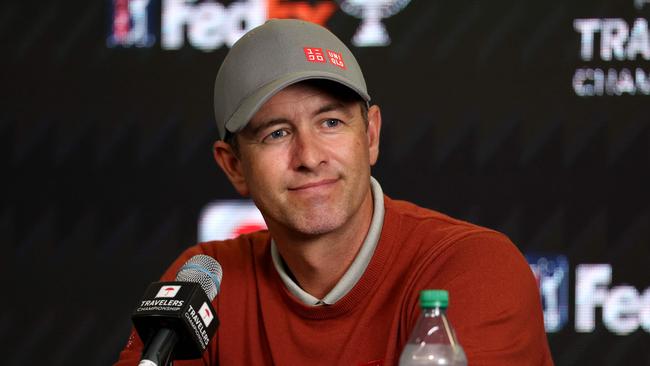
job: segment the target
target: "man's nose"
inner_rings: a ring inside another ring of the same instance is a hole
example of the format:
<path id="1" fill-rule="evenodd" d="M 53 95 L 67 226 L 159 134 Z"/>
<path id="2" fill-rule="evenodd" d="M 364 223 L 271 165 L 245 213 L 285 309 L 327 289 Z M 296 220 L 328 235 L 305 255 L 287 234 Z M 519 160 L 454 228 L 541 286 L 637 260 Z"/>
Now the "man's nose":
<path id="1" fill-rule="evenodd" d="M 304 131 L 297 132 L 294 136 L 292 156 L 293 154 L 293 167 L 297 170 L 314 170 L 327 161 L 327 156 L 323 142 L 319 140 L 314 132 L 302 130 Z"/>

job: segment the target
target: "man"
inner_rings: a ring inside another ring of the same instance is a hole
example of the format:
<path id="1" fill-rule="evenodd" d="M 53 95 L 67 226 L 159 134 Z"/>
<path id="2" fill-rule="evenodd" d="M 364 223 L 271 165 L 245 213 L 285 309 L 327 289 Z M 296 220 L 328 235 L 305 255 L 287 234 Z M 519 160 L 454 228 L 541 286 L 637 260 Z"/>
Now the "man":
<path id="1" fill-rule="evenodd" d="M 204 243 L 188 249 L 169 268 L 162 279 L 173 279 L 179 267 L 192 256 L 201 253 L 215 257 L 223 267 L 224 277 L 220 295 L 212 302 L 222 322 L 202 360 L 190 361 L 186 364 L 253 365 L 395 365 L 419 314 L 418 294 L 421 289 L 438 288 L 449 290 L 451 302 L 449 316 L 471 365 L 552 365 L 543 325 L 539 294 L 529 266 L 511 242 L 503 235 L 384 195 L 378 182 L 370 177 L 370 168 L 377 160 L 382 119 L 379 107 L 370 105 L 362 73 L 352 54 L 333 34 L 318 25 L 296 20 L 272 20 L 246 34 L 231 50 L 220 68 L 215 85 L 215 111 L 221 139 L 214 144 L 214 158 L 240 195 L 251 197 L 265 218 L 268 230 L 221 242 Z M 133 364 L 139 359 L 142 343 L 133 333 L 118 364 Z"/>

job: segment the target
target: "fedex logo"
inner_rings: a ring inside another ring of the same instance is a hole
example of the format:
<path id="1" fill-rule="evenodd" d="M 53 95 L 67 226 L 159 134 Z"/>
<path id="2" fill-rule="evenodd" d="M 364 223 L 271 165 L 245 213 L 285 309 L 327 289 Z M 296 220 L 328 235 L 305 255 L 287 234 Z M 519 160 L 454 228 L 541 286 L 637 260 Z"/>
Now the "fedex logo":
<path id="1" fill-rule="evenodd" d="M 158 298 L 172 298 L 176 296 L 181 287 L 180 285 L 166 285 L 161 287 L 155 297 Z"/>
<path id="2" fill-rule="evenodd" d="M 633 286 L 627 285 L 610 286 L 612 279 L 612 267 L 608 264 L 581 264 L 576 267 L 576 308 L 575 312 L 577 332 L 593 332 L 596 327 L 596 309 L 601 308 L 602 322 L 607 329 L 619 335 L 627 335 L 640 329 L 650 332 L 650 287 L 640 290 Z"/>
<path id="3" fill-rule="evenodd" d="M 172 50 L 184 47 L 186 35 L 188 41 L 191 45 L 204 51 L 209 51 L 217 49 L 225 45 L 229 47 L 248 31 L 264 23 L 268 18 L 297 18 L 324 25 L 336 9 L 336 4 L 331 1 L 319 1 L 315 2 L 303 1 L 294 2 L 275 0 L 260 0 L 236 1 L 227 6 L 219 2 L 209 1 L 199 3 L 195 0 L 163 0 L 161 45 L 163 49 Z"/>

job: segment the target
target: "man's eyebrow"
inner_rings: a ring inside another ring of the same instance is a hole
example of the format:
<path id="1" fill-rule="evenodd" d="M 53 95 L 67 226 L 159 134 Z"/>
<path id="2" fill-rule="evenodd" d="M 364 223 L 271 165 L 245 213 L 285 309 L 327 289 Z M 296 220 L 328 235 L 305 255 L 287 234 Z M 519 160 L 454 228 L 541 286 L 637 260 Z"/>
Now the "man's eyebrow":
<path id="1" fill-rule="evenodd" d="M 323 113 L 334 111 L 340 111 L 349 116 L 351 116 L 351 112 L 347 109 L 345 104 L 341 102 L 334 102 L 325 105 L 316 110 L 313 115 L 316 116 Z"/>
<path id="2" fill-rule="evenodd" d="M 274 118 L 260 123 L 255 126 L 249 123 L 245 129 L 246 133 L 250 136 L 257 136 L 260 131 L 267 129 L 275 125 L 289 123 L 289 119 L 282 117 Z M 316 110 L 313 114 L 313 116 L 317 116 L 320 114 L 329 112 L 334 111 L 340 111 L 349 116 L 353 115 L 346 107 L 345 103 L 339 102 L 333 102 L 324 105 Z"/>
<path id="3" fill-rule="evenodd" d="M 248 125 L 246 129 L 244 130 L 249 130 L 245 133 L 251 136 L 256 137 L 259 133 L 261 131 L 271 127 L 275 125 L 286 123 L 289 121 L 285 118 L 281 117 L 280 118 L 276 118 L 260 123 L 256 126 L 252 127 L 250 123 Z"/>

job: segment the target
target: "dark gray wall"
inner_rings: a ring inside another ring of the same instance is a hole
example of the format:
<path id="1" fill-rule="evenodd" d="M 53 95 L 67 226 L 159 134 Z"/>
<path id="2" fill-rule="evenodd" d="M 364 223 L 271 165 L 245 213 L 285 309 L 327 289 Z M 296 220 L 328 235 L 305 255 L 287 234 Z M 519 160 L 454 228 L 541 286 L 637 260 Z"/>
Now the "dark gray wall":
<path id="1" fill-rule="evenodd" d="M 162 50 L 158 41 L 152 48 L 110 48 L 106 46 L 111 18 L 111 1 L 5 2 L 0 3 L 0 78 L 3 86 L 0 113 L 0 145 L 4 187 L 0 212 L 0 273 L 11 284 L 0 305 L 0 343 L 5 351 L 3 365 L 53 364 L 108 364 L 115 360 L 130 328 L 129 314 L 147 284 L 156 279 L 182 249 L 195 243 L 199 211 L 211 200 L 238 197 L 212 160 L 211 145 L 216 136 L 211 104 L 213 81 L 227 48 L 204 52 L 188 46 L 176 51 Z M 394 43 L 380 48 L 351 47 L 365 71 L 371 95 L 383 109 L 384 121 L 379 164 L 372 170 L 387 194 L 506 232 L 523 251 L 566 255 L 572 270 L 579 263 L 612 263 L 614 274 L 612 284 L 631 284 L 641 291 L 649 286 L 647 267 L 650 249 L 649 217 L 650 95 L 578 97 L 571 86 L 575 70 L 581 68 L 640 68 L 650 73 L 649 60 L 587 61 L 580 59 L 580 34 L 573 27 L 574 18 L 624 18 L 630 25 L 635 18 L 650 18 L 650 4 L 637 10 L 632 1 L 412 1 L 405 9 L 384 21 Z M 569 321 L 562 331 L 548 336 L 557 364 L 648 364 L 649 332 L 641 329 L 626 336 L 615 335 L 603 326 L 599 309 L 594 333 L 574 333 L 574 278 L 571 272 Z M 326 24 L 348 44 L 360 21 L 338 9 Z M 154 18 L 152 28 L 160 36 L 159 18 Z M 160 15 L 159 3 L 151 11 Z"/>

